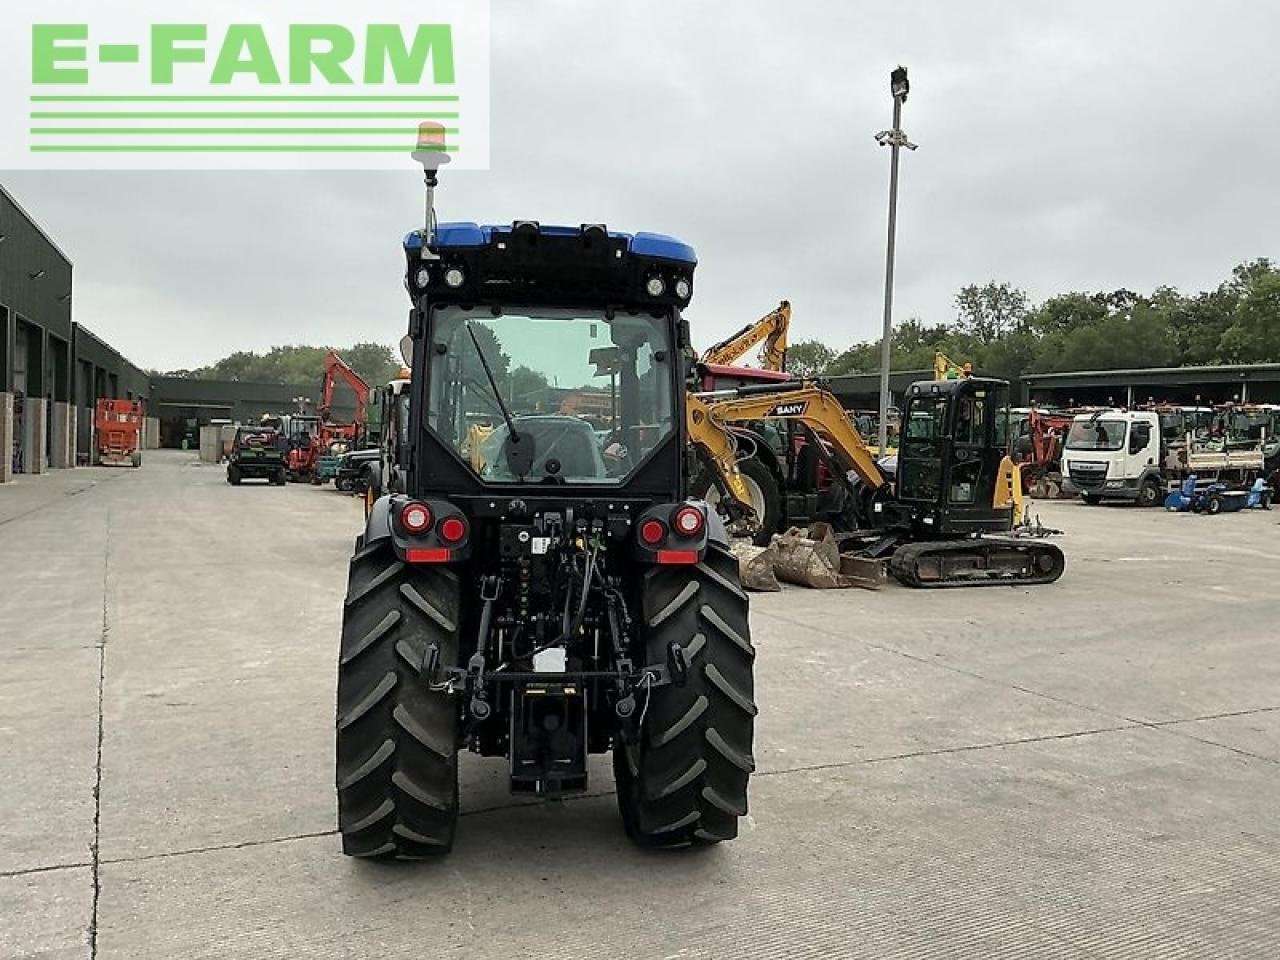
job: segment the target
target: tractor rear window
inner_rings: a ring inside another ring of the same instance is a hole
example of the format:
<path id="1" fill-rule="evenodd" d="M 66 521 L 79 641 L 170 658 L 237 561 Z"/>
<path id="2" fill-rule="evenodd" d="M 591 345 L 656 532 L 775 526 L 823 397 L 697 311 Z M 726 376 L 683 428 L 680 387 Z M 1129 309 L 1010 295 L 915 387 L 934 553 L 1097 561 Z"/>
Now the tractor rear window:
<path id="1" fill-rule="evenodd" d="M 1126 435 L 1127 421 L 1121 420 L 1090 419 L 1092 420 L 1078 420 L 1072 423 L 1065 445 L 1067 449 L 1090 451 L 1118 451 L 1124 444 Z"/>
<path id="2" fill-rule="evenodd" d="M 487 308 L 446 307 L 433 313 L 429 359 L 430 401 L 426 422 L 482 479 L 499 483 L 620 483 L 676 428 L 669 317 L 619 311 L 608 317 L 603 311 L 542 308 L 508 308 L 496 316 Z M 512 444 L 512 427 L 519 442 Z"/>

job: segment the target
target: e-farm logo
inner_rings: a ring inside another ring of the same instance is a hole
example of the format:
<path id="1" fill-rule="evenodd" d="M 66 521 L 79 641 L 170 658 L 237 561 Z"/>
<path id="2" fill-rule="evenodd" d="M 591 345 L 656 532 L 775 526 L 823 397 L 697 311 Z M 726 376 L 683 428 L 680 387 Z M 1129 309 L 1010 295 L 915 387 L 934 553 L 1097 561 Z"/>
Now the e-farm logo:
<path id="1" fill-rule="evenodd" d="M 352 18 L 352 5 L 331 0 L 261 3 L 55 2 L 39 7 L 24 30 L 5 29 L 0 44 L 0 75 L 23 66 L 24 77 L 4 76 L 0 120 L 10 129 L 0 133 L 0 168 L 192 169 L 405 168 L 422 121 L 438 123 L 457 167 L 482 170 L 488 163 L 488 3 L 484 0 L 372 0 Z M 22 38 L 23 48 L 15 51 L 15 34 Z"/>

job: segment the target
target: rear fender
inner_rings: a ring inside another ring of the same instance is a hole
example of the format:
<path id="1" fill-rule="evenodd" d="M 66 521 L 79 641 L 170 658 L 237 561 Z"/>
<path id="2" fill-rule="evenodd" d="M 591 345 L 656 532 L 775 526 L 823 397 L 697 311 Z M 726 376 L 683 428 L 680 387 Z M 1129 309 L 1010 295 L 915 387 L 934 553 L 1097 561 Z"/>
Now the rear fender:
<path id="1" fill-rule="evenodd" d="M 412 499 L 402 494 L 385 494 L 374 500 L 366 520 L 364 543 L 366 547 L 384 541 L 390 543 L 399 559 L 411 563 L 430 563 L 434 564 L 462 562 L 470 558 L 472 537 L 469 523 L 465 515 L 454 505 L 446 501 L 434 500 L 419 500 L 431 513 L 433 521 L 429 529 L 421 534 L 411 534 L 400 525 L 397 519 L 400 511 Z M 467 534 L 460 543 L 450 544 L 441 539 L 438 532 L 442 521 L 455 517 L 467 524 Z"/>
<path id="2" fill-rule="evenodd" d="M 713 543 L 724 549 L 729 548 L 729 539 L 724 522 L 716 510 L 703 500 L 689 500 L 681 503 L 658 504 L 647 509 L 638 517 L 634 525 L 633 556 L 642 563 L 661 564 L 689 564 L 701 562 L 704 558 L 709 545 Z M 702 513 L 704 522 L 701 530 L 693 536 L 684 536 L 674 529 L 672 519 L 677 510 L 686 506 L 693 506 Z M 648 520 L 658 520 L 667 530 L 666 538 L 653 548 L 639 540 L 638 532 Z"/>
<path id="3" fill-rule="evenodd" d="M 730 546 L 730 540 L 727 528 L 722 517 L 717 510 L 712 509 L 703 501 L 692 501 L 703 506 L 707 514 L 706 527 L 706 534 L 707 540 L 727 550 Z"/>
<path id="4" fill-rule="evenodd" d="M 391 526 L 391 495 L 382 495 L 375 500 L 366 519 L 366 524 L 364 534 L 364 544 L 369 547 L 380 541 L 390 541 L 393 537 Z"/>

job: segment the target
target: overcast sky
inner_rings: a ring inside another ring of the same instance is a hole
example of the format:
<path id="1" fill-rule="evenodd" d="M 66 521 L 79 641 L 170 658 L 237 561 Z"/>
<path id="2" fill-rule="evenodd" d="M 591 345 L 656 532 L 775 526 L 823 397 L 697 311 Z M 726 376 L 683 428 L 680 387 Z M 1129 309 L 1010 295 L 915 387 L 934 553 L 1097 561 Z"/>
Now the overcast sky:
<path id="1" fill-rule="evenodd" d="M 1280 255 L 1280 5 L 1273 2 L 871 3 L 840 0 L 602 3 L 597 0 L 493 0 L 492 170 L 441 175 L 440 218 L 486 221 L 605 222 L 613 229 L 670 232 L 694 244 L 701 258 L 691 320 L 700 346 L 791 299 L 794 338 L 820 338 L 836 347 L 877 335 L 881 314 L 888 156 L 871 137 L 889 125 L 888 71 L 899 61 L 910 68 L 912 87 L 903 126 L 921 148 L 903 159 L 896 316 L 944 322 L 961 285 L 998 278 L 1025 287 L 1035 300 L 1066 289 L 1149 289 L 1166 282 L 1187 291 L 1213 287 L 1242 259 Z M 75 317 L 142 366 L 166 369 L 206 364 L 231 351 L 291 343 L 396 342 L 406 329 L 400 237 L 420 221 L 421 177 L 406 156 L 405 174 L 0 174 L 4 182 L 75 260 Z"/>

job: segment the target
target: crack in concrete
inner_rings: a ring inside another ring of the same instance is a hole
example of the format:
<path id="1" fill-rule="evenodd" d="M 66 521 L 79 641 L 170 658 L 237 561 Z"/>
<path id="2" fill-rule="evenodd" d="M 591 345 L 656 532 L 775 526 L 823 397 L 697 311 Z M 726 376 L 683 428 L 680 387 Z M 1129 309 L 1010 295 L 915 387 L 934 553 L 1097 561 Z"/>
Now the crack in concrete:
<path id="1" fill-rule="evenodd" d="M 95 478 L 87 482 L 85 486 L 63 491 L 61 495 L 38 504 L 30 509 L 6 518 L 0 519 L 0 526 L 12 523 L 59 504 L 63 498 L 77 496 L 90 490 L 102 483 L 122 479 L 117 476 L 106 476 Z"/>
<path id="2" fill-rule="evenodd" d="M 1217 719 L 1210 716 L 1191 720 L 1180 720 L 1148 723 L 1139 721 L 1140 726 L 1158 732 L 1191 740 L 1206 745 L 1215 747 L 1245 757 L 1280 766 L 1280 759 L 1259 754 L 1203 737 L 1196 736 L 1186 731 L 1172 728 L 1177 725 L 1195 722 L 1202 719 L 1206 720 Z M 1223 716 L 1235 716 L 1248 715 L 1236 713 Z"/>
<path id="3" fill-rule="evenodd" d="M 334 836 L 339 832 L 335 829 L 321 831 L 305 832 L 283 836 L 209 845 L 200 847 L 149 854 L 132 857 L 115 857 L 102 860 L 103 865 L 138 863 L 213 852 L 219 852 L 271 845 L 293 841 Z"/>
<path id="4" fill-rule="evenodd" d="M 983 743 L 925 749 L 897 754 L 891 754 L 862 758 L 855 760 L 805 765 L 778 770 L 754 773 L 754 777 L 764 777 L 876 764 L 925 757 L 942 756 L 1014 746 L 1066 740 L 1137 729 L 1141 726 L 1134 722 L 1120 725 L 1020 738 L 1014 738 Z"/>
<path id="5" fill-rule="evenodd" d="M 90 861 L 54 864 L 0 871 L 0 879 L 16 877 L 75 869 L 81 869 L 92 866 Z"/>
<path id="6" fill-rule="evenodd" d="M 109 563 L 111 538 L 111 515 L 109 505 L 106 509 L 102 589 L 102 623 L 99 650 L 97 701 L 97 731 L 95 769 L 93 835 L 90 850 L 91 858 L 92 900 L 90 921 L 88 933 L 89 937 L 90 960 L 96 960 L 98 949 L 98 927 L 100 894 L 101 890 L 100 877 L 101 799 L 103 760 L 104 726 L 105 656 L 109 630 Z"/>
<path id="7" fill-rule="evenodd" d="M 1151 726 L 1166 726 L 1212 720 L 1247 716 L 1265 713 L 1280 712 L 1280 706 L 1273 706 L 1269 707 L 1260 707 L 1216 713 L 1187 718 L 1159 721 L 1150 721 Z"/>

